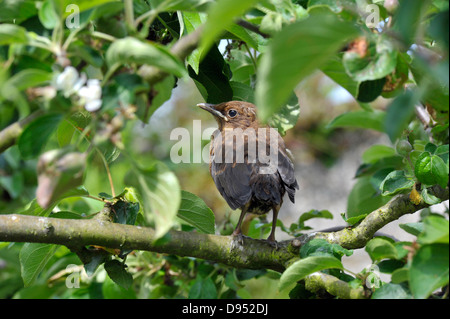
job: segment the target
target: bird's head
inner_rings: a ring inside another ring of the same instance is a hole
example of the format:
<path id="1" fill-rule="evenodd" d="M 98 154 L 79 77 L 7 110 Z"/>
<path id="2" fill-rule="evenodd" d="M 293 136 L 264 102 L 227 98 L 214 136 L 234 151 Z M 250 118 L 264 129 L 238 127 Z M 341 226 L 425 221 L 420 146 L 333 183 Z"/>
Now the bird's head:
<path id="1" fill-rule="evenodd" d="M 251 103 L 239 101 L 231 101 L 218 104 L 214 104 L 202 103 L 196 105 L 201 108 L 211 113 L 219 124 L 219 129 L 221 130 L 226 127 L 237 127 L 246 128 L 257 124 L 256 107 Z"/>

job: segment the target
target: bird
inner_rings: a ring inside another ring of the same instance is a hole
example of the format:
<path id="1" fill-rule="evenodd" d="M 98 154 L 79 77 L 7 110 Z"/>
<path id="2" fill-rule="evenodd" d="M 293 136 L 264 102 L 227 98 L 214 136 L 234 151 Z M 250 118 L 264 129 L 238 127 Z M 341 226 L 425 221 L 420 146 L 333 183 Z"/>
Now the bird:
<path id="1" fill-rule="evenodd" d="M 266 241 L 276 244 L 275 233 L 278 215 L 286 191 L 291 202 L 295 204 L 295 193 L 299 188 L 294 172 L 294 166 L 284 142 L 278 131 L 265 124 L 259 122 L 257 115 L 257 109 L 254 104 L 242 101 L 230 101 L 217 104 L 199 103 L 197 106 L 213 115 L 218 124 L 218 129 L 211 135 L 209 170 L 218 190 L 232 210 L 241 209 L 241 214 L 232 235 L 241 242 L 243 237 L 241 225 L 246 213 L 261 215 L 267 214 L 271 209 L 273 211 L 272 230 Z"/>

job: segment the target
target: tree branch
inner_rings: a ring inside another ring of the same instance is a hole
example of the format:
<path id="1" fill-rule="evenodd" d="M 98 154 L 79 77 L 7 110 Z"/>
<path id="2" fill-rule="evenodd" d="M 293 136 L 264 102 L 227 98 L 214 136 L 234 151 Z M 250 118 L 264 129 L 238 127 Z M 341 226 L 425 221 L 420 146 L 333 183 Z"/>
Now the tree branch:
<path id="1" fill-rule="evenodd" d="M 163 244 L 154 245 L 154 230 L 150 228 L 113 223 L 102 219 L 73 220 L 13 214 L 9 215 L 0 215 L 0 241 L 46 243 L 62 245 L 73 247 L 83 247 L 89 245 L 95 245 L 124 250 L 142 250 L 200 258 L 215 261 L 239 268 L 251 268 L 256 269 L 265 268 L 282 271 L 289 260 L 296 257 L 295 250 L 289 247 L 290 243 L 282 243 L 277 250 L 266 241 L 245 238 L 243 245 L 235 246 L 232 236 L 219 236 L 193 232 L 169 231 L 170 240 Z"/>
<path id="2" fill-rule="evenodd" d="M 338 279 L 334 276 L 329 275 L 321 272 L 317 272 L 310 275 L 305 278 L 305 288 L 309 291 L 313 293 L 317 294 L 325 290 L 325 291 L 334 296 L 338 297 L 342 299 L 366 299 L 369 297 L 363 287 L 357 288 L 351 288 L 348 283 Z"/>
<path id="3" fill-rule="evenodd" d="M 215 261 L 234 267 L 256 269 L 264 268 L 282 271 L 299 258 L 299 250 L 301 245 L 314 238 L 323 238 L 332 243 L 336 243 L 347 249 L 361 248 L 372 238 L 374 233 L 388 223 L 406 214 L 413 213 L 430 205 L 423 203 L 415 206 L 410 200 L 408 195 L 398 195 L 384 206 L 371 213 L 356 227 L 331 233 L 317 232 L 278 243 L 278 247 L 274 247 L 264 240 L 245 238 L 243 245 L 237 245 L 231 236 L 223 236 L 204 234 L 195 232 L 169 231 L 170 240 L 162 244 L 154 244 L 154 230 L 150 228 L 112 223 L 106 218 L 100 218 L 77 220 L 32 216 L 16 214 L 0 215 L 0 241 L 46 243 L 64 245 L 74 248 L 95 245 L 124 250 L 142 250 L 193 257 Z M 449 196 L 449 190 L 435 187 L 429 190 L 442 200 L 447 200 Z"/>
<path id="4" fill-rule="evenodd" d="M 0 153 L 4 152 L 4 151 L 15 144 L 16 140 L 22 132 L 24 127 L 38 117 L 44 113 L 42 111 L 38 110 L 21 120 L 12 124 L 0 131 Z"/>
<path id="5" fill-rule="evenodd" d="M 370 239 L 372 239 L 376 231 L 377 231 L 387 224 L 399 218 L 404 215 L 413 213 L 419 210 L 431 206 L 422 201 L 419 205 L 412 204 L 408 194 L 403 194 L 395 197 L 385 205 L 374 211 L 364 218 L 359 225 L 353 228 L 345 228 L 339 231 L 327 233 L 321 232 L 317 232 L 301 237 L 301 242 L 303 243 L 313 238 L 322 238 L 331 243 L 336 243 L 347 249 L 354 249 L 363 248 Z M 444 189 L 438 186 L 435 186 L 428 190 L 435 196 L 444 201 L 449 199 L 449 188 Z"/>

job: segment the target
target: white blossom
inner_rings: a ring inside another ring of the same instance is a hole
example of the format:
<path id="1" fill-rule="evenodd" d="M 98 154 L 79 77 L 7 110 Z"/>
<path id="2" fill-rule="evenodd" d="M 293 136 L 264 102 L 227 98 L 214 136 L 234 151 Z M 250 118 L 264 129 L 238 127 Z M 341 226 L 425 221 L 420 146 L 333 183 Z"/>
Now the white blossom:
<path id="1" fill-rule="evenodd" d="M 71 66 L 67 66 L 62 73 L 61 73 L 57 76 L 55 85 L 58 90 L 62 90 L 65 97 L 68 97 L 76 91 L 74 89 L 76 85 L 81 87 L 84 83 L 80 83 L 80 78 L 78 72 L 75 68 Z"/>
<path id="2" fill-rule="evenodd" d="M 62 73 L 57 76 L 55 83 L 56 89 L 61 90 L 65 97 L 76 96 L 79 98 L 79 103 L 83 105 L 87 111 L 94 112 L 100 109 L 102 102 L 101 97 L 102 89 L 101 91 L 100 81 L 96 79 L 87 80 L 86 74 L 81 73 L 81 76 L 73 66 L 67 66 Z M 84 86 L 85 82 L 87 86 Z"/>
<path id="3" fill-rule="evenodd" d="M 96 111 L 100 108 L 102 103 L 101 99 L 101 95 L 102 91 L 101 90 L 100 81 L 95 79 L 91 79 L 87 81 L 87 85 L 79 89 L 78 94 L 80 97 L 83 104 L 85 104 L 85 110 L 92 112 Z"/>

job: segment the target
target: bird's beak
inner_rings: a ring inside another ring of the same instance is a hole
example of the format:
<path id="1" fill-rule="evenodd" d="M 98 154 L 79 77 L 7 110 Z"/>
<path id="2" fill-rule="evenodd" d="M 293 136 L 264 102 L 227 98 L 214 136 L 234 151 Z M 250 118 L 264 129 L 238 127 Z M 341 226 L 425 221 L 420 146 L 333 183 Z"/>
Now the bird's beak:
<path id="1" fill-rule="evenodd" d="M 217 118 L 220 118 L 224 120 L 224 121 L 228 121 L 228 118 L 225 116 L 219 111 L 214 108 L 215 105 L 214 104 L 204 103 L 198 103 L 197 106 L 209 112 L 214 116 Z"/>

